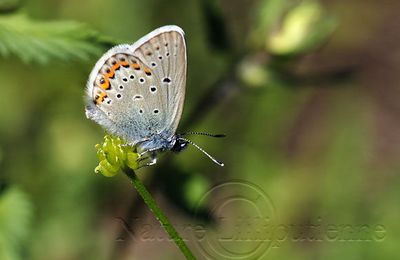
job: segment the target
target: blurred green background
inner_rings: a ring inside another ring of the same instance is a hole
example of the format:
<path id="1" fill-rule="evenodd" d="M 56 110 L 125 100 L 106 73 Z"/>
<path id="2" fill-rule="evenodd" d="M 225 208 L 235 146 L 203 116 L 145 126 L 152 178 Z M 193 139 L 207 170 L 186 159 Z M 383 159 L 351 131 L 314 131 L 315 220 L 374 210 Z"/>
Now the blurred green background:
<path id="1" fill-rule="evenodd" d="M 226 164 L 223 168 L 217 166 L 192 147 L 178 155 L 164 154 L 157 165 L 137 172 L 180 231 L 183 225 L 200 221 L 209 229 L 224 229 L 223 224 L 209 206 L 213 203 L 212 195 L 201 207 L 202 214 L 195 208 L 203 196 L 212 186 L 235 179 L 256 184 L 273 202 L 275 223 L 298 226 L 312 224 L 358 227 L 367 225 L 371 232 L 349 231 L 346 238 L 333 241 L 307 239 L 295 241 L 298 236 L 312 237 L 312 230 L 291 230 L 277 248 L 272 248 L 258 259 L 397 259 L 400 240 L 400 184 L 398 155 L 400 148 L 400 106 L 398 100 L 400 92 L 400 2 L 396 0 L 326 0 L 322 1 L 260 0 L 193 0 L 148 1 L 128 0 L 102 1 L 0 0 L 0 259 L 184 259 L 177 248 L 169 241 L 124 175 L 108 178 L 93 172 L 97 162 L 94 145 L 102 141 L 103 129 L 85 118 L 83 97 L 86 81 L 94 63 L 110 47 L 119 43 L 131 43 L 157 27 L 168 24 L 177 24 L 185 30 L 188 49 L 188 75 L 185 107 L 179 131 L 204 131 L 228 134 L 224 140 L 193 136 L 194 141 Z M 190 236 L 184 235 L 199 259 L 223 259 L 222 255 L 206 255 Z M 233 219 L 251 215 L 252 211 L 238 206 L 228 214 Z M 239 242 L 234 245 L 239 251 L 241 246 L 251 248 Z M 379 237 L 374 233 L 375 227 L 380 227 Z M 249 228 L 241 226 L 243 233 Z"/>

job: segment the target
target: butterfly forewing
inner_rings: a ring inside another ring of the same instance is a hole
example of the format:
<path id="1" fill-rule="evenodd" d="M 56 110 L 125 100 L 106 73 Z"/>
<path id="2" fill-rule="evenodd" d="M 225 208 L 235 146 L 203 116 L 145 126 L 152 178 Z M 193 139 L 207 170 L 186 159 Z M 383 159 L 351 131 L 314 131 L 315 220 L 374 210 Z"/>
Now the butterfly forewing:
<path id="1" fill-rule="evenodd" d="M 153 70 L 161 88 L 162 94 L 167 98 L 167 120 L 165 123 L 165 130 L 171 131 L 171 134 L 174 134 L 178 125 L 182 112 L 185 94 L 186 76 L 186 48 L 183 36 L 183 33 L 179 28 L 177 29 L 158 34 L 157 36 L 151 38 L 143 44 L 137 47 L 134 54 L 142 60 Z"/>

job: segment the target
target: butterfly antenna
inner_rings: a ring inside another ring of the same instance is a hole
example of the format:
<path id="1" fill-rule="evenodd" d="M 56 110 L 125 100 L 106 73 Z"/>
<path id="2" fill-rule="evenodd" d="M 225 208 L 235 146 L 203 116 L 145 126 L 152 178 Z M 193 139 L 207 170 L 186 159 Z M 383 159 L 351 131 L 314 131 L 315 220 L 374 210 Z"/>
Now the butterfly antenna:
<path id="1" fill-rule="evenodd" d="M 185 132 L 187 133 L 180 134 L 180 136 L 191 135 L 201 135 L 211 137 L 221 138 L 222 137 L 226 137 L 226 135 L 224 134 L 213 134 L 209 133 L 197 132 Z"/>
<path id="2" fill-rule="evenodd" d="M 196 148 L 202 152 L 208 157 L 215 163 L 221 166 L 224 166 L 224 163 L 217 160 L 213 157 L 200 147 L 192 141 L 181 137 L 179 137 L 180 139 L 189 143 L 196 147 Z"/>

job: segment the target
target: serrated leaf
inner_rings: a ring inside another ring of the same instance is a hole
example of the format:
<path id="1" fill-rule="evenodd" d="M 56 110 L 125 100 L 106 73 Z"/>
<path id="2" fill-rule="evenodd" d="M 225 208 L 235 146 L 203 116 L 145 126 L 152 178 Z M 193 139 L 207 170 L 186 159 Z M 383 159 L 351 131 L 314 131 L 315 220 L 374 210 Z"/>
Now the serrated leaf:
<path id="1" fill-rule="evenodd" d="M 101 54 L 105 48 L 115 44 L 98 33 L 82 23 L 71 21 L 36 21 L 29 18 L 22 14 L 13 15 L 0 16 L 0 56 L 6 56 L 15 55 L 25 62 L 37 62 L 42 64 L 46 64 L 53 60 L 61 60 L 66 61 L 74 59 L 81 60 L 86 60 L 92 56 L 97 56 Z"/>

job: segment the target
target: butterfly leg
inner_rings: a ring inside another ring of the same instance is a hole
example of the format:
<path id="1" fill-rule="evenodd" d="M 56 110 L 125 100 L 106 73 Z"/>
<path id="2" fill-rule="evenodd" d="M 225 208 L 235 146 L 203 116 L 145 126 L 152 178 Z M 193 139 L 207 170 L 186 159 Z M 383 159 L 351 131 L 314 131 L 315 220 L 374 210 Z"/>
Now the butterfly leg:
<path id="1" fill-rule="evenodd" d="M 137 160 L 139 164 L 139 168 L 145 167 L 146 166 L 150 166 L 156 164 L 157 160 L 156 154 L 155 151 L 147 151 L 139 154 L 139 158 Z M 149 155 L 144 155 L 147 154 Z"/>
<path id="2" fill-rule="evenodd" d="M 156 154 L 153 152 L 151 154 L 151 160 L 150 162 L 146 164 L 146 166 L 150 166 L 156 164 L 157 160 Z"/>

